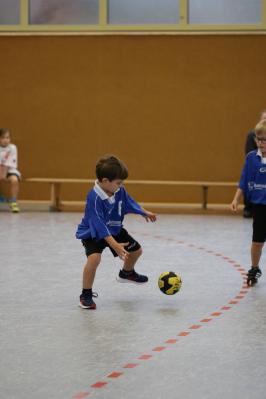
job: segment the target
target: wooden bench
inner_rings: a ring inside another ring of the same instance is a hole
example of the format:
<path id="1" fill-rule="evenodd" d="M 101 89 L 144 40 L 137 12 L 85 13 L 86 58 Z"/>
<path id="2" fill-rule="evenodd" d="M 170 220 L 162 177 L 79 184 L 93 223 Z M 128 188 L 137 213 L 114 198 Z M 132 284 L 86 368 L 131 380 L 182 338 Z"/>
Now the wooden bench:
<path id="1" fill-rule="evenodd" d="M 202 191 L 202 199 L 201 206 L 203 210 L 206 210 L 208 205 L 208 191 L 210 187 L 233 187 L 237 188 L 238 183 L 236 182 L 205 181 L 178 181 L 156 180 L 126 180 L 125 185 L 146 185 L 171 186 L 183 186 L 200 187 Z M 28 182 L 45 183 L 50 184 L 51 189 L 50 194 L 50 211 L 61 211 L 61 188 L 62 184 L 94 184 L 95 179 L 83 179 L 61 178 L 34 178 L 27 178 L 26 181 Z"/>

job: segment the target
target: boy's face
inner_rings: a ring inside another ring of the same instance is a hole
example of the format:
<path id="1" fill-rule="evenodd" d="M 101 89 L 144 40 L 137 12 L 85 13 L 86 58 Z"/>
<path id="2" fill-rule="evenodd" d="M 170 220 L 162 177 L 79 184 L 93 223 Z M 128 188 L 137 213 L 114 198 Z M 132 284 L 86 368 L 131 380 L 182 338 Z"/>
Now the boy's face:
<path id="1" fill-rule="evenodd" d="M 111 196 L 122 186 L 123 182 L 124 181 L 120 179 L 116 179 L 111 181 L 108 179 L 107 178 L 103 178 L 101 182 L 99 182 L 100 187 L 107 193 L 107 195 Z"/>
<path id="2" fill-rule="evenodd" d="M 256 141 L 258 148 L 262 151 L 260 152 L 264 155 L 266 155 L 266 133 L 262 132 L 260 133 L 256 133 Z"/>
<path id="3" fill-rule="evenodd" d="M 10 133 L 8 132 L 4 133 L 0 138 L 0 146 L 5 147 L 9 145 L 10 143 Z"/>

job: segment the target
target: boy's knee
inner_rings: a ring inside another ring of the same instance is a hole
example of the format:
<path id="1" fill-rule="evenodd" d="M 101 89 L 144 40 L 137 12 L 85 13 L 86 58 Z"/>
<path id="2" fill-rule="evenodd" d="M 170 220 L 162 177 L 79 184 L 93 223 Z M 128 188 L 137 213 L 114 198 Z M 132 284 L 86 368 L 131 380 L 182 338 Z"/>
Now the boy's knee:
<path id="1" fill-rule="evenodd" d="M 141 247 L 140 247 L 137 251 L 131 252 L 132 254 L 138 257 L 140 257 L 142 255 L 143 251 Z"/>
<path id="2" fill-rule="evenodd" d="M 15 184 L 19 182 L 19 180 L 17 176 L 13 175 L 12 175 L 8 177 L 8 179 L 11 183 L 12 185 L 12 183 Z"/>

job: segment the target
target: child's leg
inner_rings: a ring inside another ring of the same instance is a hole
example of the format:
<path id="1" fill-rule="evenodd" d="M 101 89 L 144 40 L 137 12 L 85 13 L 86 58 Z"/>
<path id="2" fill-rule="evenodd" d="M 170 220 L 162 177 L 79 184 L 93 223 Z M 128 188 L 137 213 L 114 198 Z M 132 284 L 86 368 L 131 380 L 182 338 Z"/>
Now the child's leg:
<path id="1" fill-rule="evenodd" d="M 90 255 L 89 255 L 86 262 L 83 273 L 83 289 L 91 289 L 94 281 L 97 268 L 100 263 L 101 259 L 101 254 L 99 253 L 94 253 Z"/>
<path id="2" fill-rule="evenodd" d="M 123 268 L 124 271 L 132 271 L 134 269 L 134 265 L 135 265 L 138 259 L 142 254 L 142 248 L 137 249 L 139 250 L 133 252 L 129 252 L 128 258 L 125 260 Z"/>
<path id="3" fill-rule="evenodd" d="M 15 175 L 11 175 L 6 179 L 8 179 L 11 185 L 10 191 L 11 197 L 11 202 L 16 202 L 18 196 L 19 188 L 19 180 L 17 176 Z"/>
<path id="4" fill-rule="evenodd" d="M 264 243 L 262 242 L 252 242 L 251 249 L 251 261 L 252 267 L 258 267 L 262 252 L 262 247 L 263 249 Z"/>

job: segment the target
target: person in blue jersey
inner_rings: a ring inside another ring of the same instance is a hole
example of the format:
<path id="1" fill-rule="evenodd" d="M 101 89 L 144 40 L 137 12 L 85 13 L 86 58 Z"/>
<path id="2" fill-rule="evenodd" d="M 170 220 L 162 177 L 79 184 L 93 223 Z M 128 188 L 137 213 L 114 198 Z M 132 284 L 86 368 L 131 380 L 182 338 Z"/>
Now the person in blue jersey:
<path id="1" fill-rule="evenodd" d="M 132 198 L 128 194 L 123 186 L 123 182 L 128 176 L 128 171 L 126 165 L 116 157 L 112 155 L 107 155 L 99 160 L 96 166 L 96 175 L 97 179 L 93 189 L 88 193 L 84 217 L 78 226 L 76 234 L 76 238 L 81 240 L 84 247 L 87 258 L 83 273 L 83 288 L 80 298 L 80 307 L 87 309 L 95 309 L 96 305 L 92 297 L 98 296 L 92 290 L 97 268 L 101 261 L 101 255 L 106 246 L 110 249 L 114 256 L 118 256 L 124 263 L 117 278 L 119 282 L 142 284 L 148 282 L 148 277 L 137 273 L 134 268 L 135 264 L 142 253 L 142 249 L 140 245 L 126 230 L 123 226 L 123 220 L 125 215 L 130 213 L 142 215 L 146 220 L 152 222 L 156 221 L 156 215 L 144 209 Z"/>
<path id="2" fill-rule="evenodd" d="M 241 196 L 245 195 L 252 204 L 253 213 L 253 232 L 251 250 L 251 258 L 252 266 L 247 275 L 247 283 L 250 285 L 257 282 L 262 273 L 260 269 L 259 264 L 266 236 L 266 120 L 262 120 L 255 126 L 255 138 L 258 149 L 250 152 L 247 155 L 245 163 L 238 188 L 231 204 L 231 209 L 236 212 Z"/>

